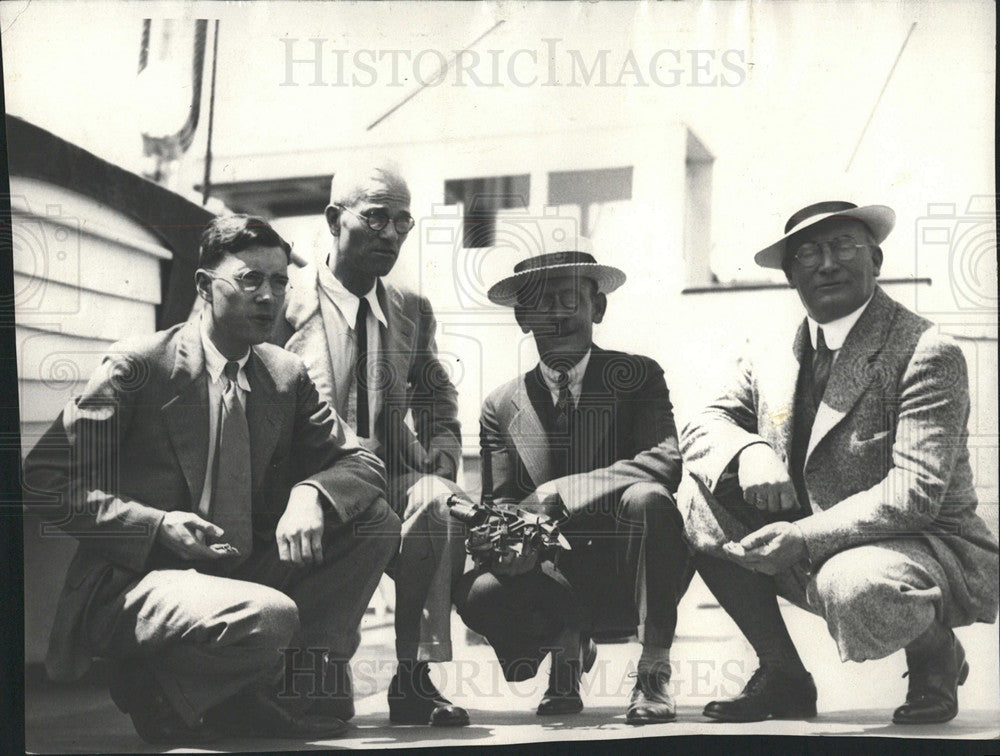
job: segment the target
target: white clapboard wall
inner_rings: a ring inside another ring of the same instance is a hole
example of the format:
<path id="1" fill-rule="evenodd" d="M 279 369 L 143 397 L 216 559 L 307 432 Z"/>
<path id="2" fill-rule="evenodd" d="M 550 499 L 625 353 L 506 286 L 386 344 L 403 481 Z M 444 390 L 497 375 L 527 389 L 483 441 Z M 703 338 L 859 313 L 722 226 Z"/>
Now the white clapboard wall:
<path id="1" fill-rule="evenodd" d="M 161 267 L 173 257 L 151 232 L 124 215 L 81 194 L 44 182 L 14 175 L 10 178 L 11 192 L 17 361 L 22 455 L 26 455 L 69 398 L 79 392 L 109 346 L 123 337 L 152 332 L 156 327 L 156 308 L 161 298 Z M 40 520 L 27 513 L 24 519 L 25 663 L 42 661 L 62 579 L 76 542 L 69 538 L 42 532 Z"/>

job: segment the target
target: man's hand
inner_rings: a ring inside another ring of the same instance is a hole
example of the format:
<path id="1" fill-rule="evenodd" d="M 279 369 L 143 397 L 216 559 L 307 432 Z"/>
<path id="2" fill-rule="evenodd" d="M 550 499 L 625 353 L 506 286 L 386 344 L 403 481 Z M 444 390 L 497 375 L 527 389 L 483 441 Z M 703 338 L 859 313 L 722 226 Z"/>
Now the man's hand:
<path id="1" fill-rule="evenodd" d="M 522 500 L 520 506 L 533 514 L 544 515 L 556 520 L 561 519 L 565 512 L 565 508 L 556 488 L 547 483 L 541 486 Z"/>
<path id="2" fill-rule="evenodd" d="M 188 561 L 221 559 L 227 555 L 210 548 L 206 543 L 206 536 L 217 540 L 225 534 L 222 529 L 191 512 L 183 511 L 172 511 L 166 513 L 156 533 L 156 541 L 175 554 Z"/>
<path id="3" fill-rule="evenodd" d="M 505 554 L 498 556 L 491 567 L 491 572 L 496 575 L 514 576 L 523 574 L 533 569 L 537 562 L 538 556 L 538 552 L 534 549 L 526 547 L 520 556 L 513 551 L 509 551 Z"/>
<path id="4" fill-rule="evenodd" d="M 735 549 L 726 549 L 732 559 L 746 568 L 771 575 L 781 572 L 808 555 L 803 535 L 798 525 L 792 522 L 781 521 L 767 525 L 743 538 Z M 739 553 L 741 547 L 743 554 Z"/>
<path id="5" fill-rule="evenodd" d="M 774 512 L 794 509 L 798 506 L 795 490 L 786 467 L 771 447 L 763 443 L 757 443 L 744 448 L 739 456 L 739 483 L 746 501 L 759 509 Z"/>
<path id="6" fill-rule="evenodd" d="M 286 509 L 277 525 L 275 535 L 280 560 L 298 565 L 319 565 L 323 562 L 322 539 L 324 528 L 324 515 L 319 492 L 316 488 L 310 485 L 297 485 L 292 488 Z"/>
<path id="7" fill-rule="evenodd" d="M 450 487 L 444 479 L 436 475 L 423 475 L 406 491 L 407 503 L 402 519 L 404 522 L 412 517 L 423 507 L 425 503 L 430 502 L 439 497 L 445 500 L 454 493 L 454 488 Z"/>

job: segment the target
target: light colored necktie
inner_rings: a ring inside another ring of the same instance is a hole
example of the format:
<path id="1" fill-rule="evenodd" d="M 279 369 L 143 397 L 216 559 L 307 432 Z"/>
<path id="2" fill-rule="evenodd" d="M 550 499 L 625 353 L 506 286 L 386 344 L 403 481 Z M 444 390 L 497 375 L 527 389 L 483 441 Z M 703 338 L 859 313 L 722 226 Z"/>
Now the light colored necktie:
<path id="1" fill-rule="evenodd" d="M 227 567 L 234 566 L 249 556 L 253 546 L 252 525 L 250 469 L 250 445 L 248 425 L 244 408 L 238 397 L 237 384 L 238 362 L 227 362 L 224 373 L 226 379 L 221 402 L 210 513 L 210 520 L 224 530 L 222 541 L 236 547 L 240 552 L 239 557 L 226 561 Z"/>

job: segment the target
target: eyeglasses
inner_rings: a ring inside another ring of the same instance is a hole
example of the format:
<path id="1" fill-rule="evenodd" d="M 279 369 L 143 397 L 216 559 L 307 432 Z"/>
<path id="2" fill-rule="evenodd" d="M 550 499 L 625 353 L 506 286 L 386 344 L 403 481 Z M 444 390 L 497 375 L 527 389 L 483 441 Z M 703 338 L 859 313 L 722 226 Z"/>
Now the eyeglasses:
<path id="1" fill-rule="evenodd" d="M 823 242 L 810 242 L 803 244 L 795 251 L 794 256 L 800 265 L 807 268 L 813 268 L 822 264 L 824 247 L 830 249 L 834 257 L 839 261 L 844 262 L 855 258 L 859 249 L 867 249 L 869 245 L 857 243 L 852 237 L 840 237 L 831 241 Z"/>
<path id="2" fill-rule="evenodd" d="M 254 270 L 248 270 L 231 276 L 239 286 L 241 290 L 247 293 L 254 293 L 262 287 L 266 279 L 269 281 L 271 292 L 277 296 L 283 295 L 289 282 L 287 275 L 277 274 L 268 277 L 260 271 Z M 213 279 L 224 278 L 229 278 L 210 274 Z"/>
<path id="3" fill-rule="evenodd" d="M 358 213 L 344 206 L 339 206 L 343 210 L 350 213 L 366 223 L 369 229 L 375 232 L 379 232 L 386 228 L 391 221 L 397 234 L 402 235 L 406 234 L 415 226 L 415 220 L 407 213 L 402 213 L 392 220 L 385 211 L 378 209 L 368 210 Z"/>

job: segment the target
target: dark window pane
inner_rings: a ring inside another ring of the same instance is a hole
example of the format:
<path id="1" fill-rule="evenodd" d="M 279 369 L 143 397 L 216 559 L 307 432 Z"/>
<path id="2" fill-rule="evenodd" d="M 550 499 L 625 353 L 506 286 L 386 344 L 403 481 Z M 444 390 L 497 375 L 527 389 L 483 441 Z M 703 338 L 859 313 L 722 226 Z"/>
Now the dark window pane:
<path id="1" fill-rule="evenodd" d="M 526 208 L 529 204 L 530 176 L 526 174 L 504 176 L 449 180 L 445 182 L 445 200 L 447 204 L 461 204 L 463 208 L 463 246 L 468 248 L 493 246 L 495 239 L 496 214 L 498 210 Z"/>

